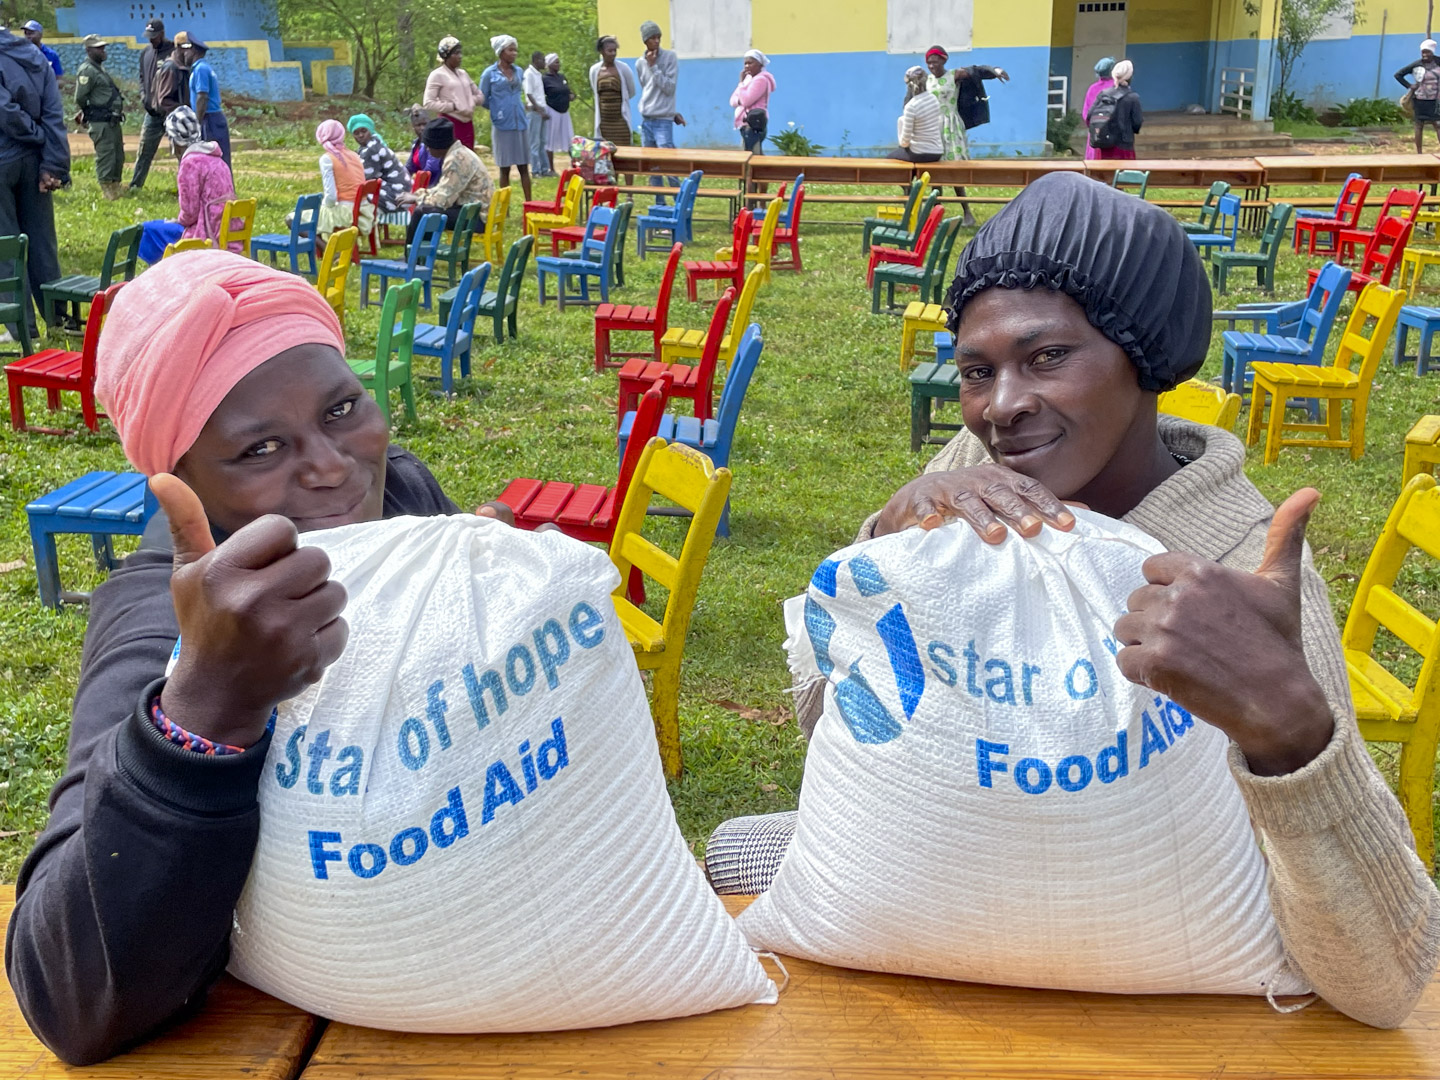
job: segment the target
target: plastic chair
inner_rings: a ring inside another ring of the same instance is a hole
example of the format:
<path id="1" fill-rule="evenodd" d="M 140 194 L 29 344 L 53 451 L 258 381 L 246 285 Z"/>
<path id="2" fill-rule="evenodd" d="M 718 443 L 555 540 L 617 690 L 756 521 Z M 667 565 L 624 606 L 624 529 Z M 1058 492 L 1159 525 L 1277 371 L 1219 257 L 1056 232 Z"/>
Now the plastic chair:
<path id="1" fill-rule="evenodd" d="M 703 452 L 717 468 L 728 466 L 735 433 L 744 399 L 763 348 L 760 327 L 752 323 L 742 337 L 738 351 L 726 374 L 723 390 L 715 418 L 701 422 L 695 417 L 666 413 L 661 419 L 658 436 L 672 442 L 677 442 Z M 620 449 L 622 457 L 627 447 L 636 414 L 628 411 L 622 419 L 620 431 Z M 729 536 L 729 504 L 728 499 L 717 529 L 718 536 Z M 650 515 L 670 516 L 673 508 L 651 508 Z M 684 512 L 675 510 L 676 515 Z"/>
<path id="2" fill-rule="evenodd" d="M 348 360 L 349 365 L 364 386 L 373 393 L 388 427 L 391 423 L 390 391 L 397 388 L 401 391 L 406 416 L 413 423 L 417 418 L 415 407 L 412 372 L 412 362 L 415 328 L 422 282 L 417 279 L 396 283 L 384 294 L 374 359 Z"/>
<path id="3" fill-rule="evenodd" d="M 503 263 L 505 254 L 504 239 L 504 227 L 507 219 L 511 196 L 511 188 L 505 187 L 495 191 L 486 212 L 485 225 L 478 235 L 482 259 L 495 265 Z"/>
<path id="4" fill-rule="evenodd" d="M 1348 287 L 1350 292 L 1359 292 L 1372 283 L 1389 286 L 1397 268 L 1401 265 L 1413 227 L 1412 223 L 1402 218 L 1390 217 L 1378 222 L 1375 231 L 1367 245 L 1358 270 L 1353 273 Z M 1319 269 L 1311 269 L 1307 274 L 1307 287 L 1313 285 Z"/>
<path id="5" fill-rule="evenodd" d="M 1361 577 L 1341 637 L 1359 730 L 1367 741 L 1400 743 L 1398 796 L 1415 837 L 1416 849 L 1429 874 L 1435 873 L 1433 801 L 1437 743 L 1440 739 L 1440 625 L 1395 592 L 1397 574 L 1413 549 L 1428 555 L 1430 569 L 1440 557 L 1440 492 L 1432 475 L 1418 475 L 1409 480 L 1391 511 Z M 1409 686 L 1381 665 L 1374 656 L 1377 631 L 1383 626 L 1422 658 L 1418 675 Z"/>
<path id="6" fill-rule="evenodd" d="M 742 208 L 737 214 L 732 226 L 732 245 L 729 260 L 686 261 L 684 265 L 688 298 L 692 301 L 698 301 L 696 285 L 702 280 L 712 280 L 729 283 L 738 292 L 743 286 L 744 269 L 752 219 L 749 208 Z"/>
<path id="7" fill-rule="evenodd" d="M 590 232 L 590 224 L 587 216 L 587 223 L 550 230 L 550 256 L 559 257 L 562 253 L 562 248 L 568 251 L 582 244 Z M 600 207 L 607 207 L 613 210 L 618 205 L 618 191 L 616 187 L 608 185 L 594 189 L 591 201 L 591 210 Z M 606 226 L 600 225 L 595 230 L 592 239 L 602 241 L 606 234 Z"/>
<path id="8" fill-rule="evenodd" d="M 478 203 L 463 204 L 448 242 L 444 239 L 443 230 L 436 249 L 435 264 L 445 264 L 447 268 L 446 285 L 456 285 L 460 277 L 470 269 L 471 247 L 474 236 L 484 211 L 482 204 Z"/>
<path id="9" fill-rule="evenodd" d="M 493 320 L 493 336 L 497 344 L 504 342 L 507 319 L 510 338 L 518 336 L 517 317 L 518 301 L 525 274 L 525 269 L 535 240 L 531 235 L 524 235 L 515 241 L 508 252 L 498 281 L 494 291 L 487 291 L 482 294 L 477 312 L 478 316 L 490 316 Z"/>
<path id="10" fill-rule="evenodd" d="M 1221 388 L 1245 395 L 1248 365 L 1259 361 L 1276 360 L 1317 365 L 1322 363 L 1332 328 L 1348 288 L 1352 272 L 1334 262 L 1328 262 L 1322 268 L 1305 302 L 1295 331 L 1288 335 L 1227 331 L 1222 334 L 1222 363 Z"/>
<path id="11" fill-rule="evenodd" d="M 1230 185 L 1224 181 L 1214 181 L 1211 186 L 1201 207 L 1200 207 L 1197 221 L 1181 222 L 1181 227 L 1188 233 L 1208 233 L 1216 231 L 1219 199 L 1230 192 Z"/>
<path id="12" fill-rule="evenodd" d="M 1245 252 L 1236 250 L 1215 252 L 1212 257 L 1212 272 L 1217 292 L 1223 295 L 1226 290 L 1228 271 L 1233 267 L 1254 267 L 1257 274 L 1257 286 L 1268 292 L 1274 292 L 1275 265 L 1292 209 L 1289 203 L 1277 203 L 1272 206 L 1260 238 L 1259 250 L 1255 252 Z"/>
<path id="13" fill-rule="evenodd" d="M 781 247 L 788 247 L 790 252 L 788 259 L 778 261 L 772 256 L 770 267 L 773 270 L 782 269 L 798 271 L 803 270 L 799 245 L 801 214 L 806 193 L 803 173 L 796 178 L 787 209 L 782 212 L 772 241 L 773 251 L 777 255 Z"/>
<path id="14" fill-rule="evenodd" d="M 29 356 L 33 351 L 30 329 L 31 301 L 27 269 L 28 261 L 28 235 L 22 234 L 0 237 L 0 263 L 8 263 L 12 269 L 10 275 L 0 278 L 0 294 L 11 296 L 12 300 L 0 303 L 0 323 L 12 328 L 14 338 L 20 345 L 20 356 Z"/>
<path id="15" fill-rule="evenodd" d="M 1188 234 L 1195 247 L 1203 252 L 1208 258 L 1213 248 L 1233 250 L 1236 245 L 1238 230 L 1238 221 L 1241 211 L 1241 199 L 1227 194 L 1219 198 L 1215 216 L 1218 228 L 1211 232 L 1192 232 Z M 1228 220 L 1228 233 L 1225 229 Z"/>
<path id="16" fill-rule="evenodd" d="M 614 209 L 599 207 L 592 209 L 587 227 L 587 234 L 579 250 L 560 257 L 543 256 L 536 259 L 539 302 L 543 305 L 547 299 L 545 289 L 547 277 L 552 275 L 558 280 L 556 297 L 560 311 L 564 311 L 567 303 L 593 307 L 608 301 L 619 250 L 623 249 L 632 202 Z M 603 224 L 606 228 L 605 238 L 597 246 L 592 234 Z M 599 299 L 592 299 L 589 286 L 593 278 L 599 285 Z M 579 281 L 579 294 L 570 290 L 571 281 Z"/>
<path id="17" fill-rule="evenodd" d="M 613 596 L 616 612 L 632 645 L 639 668 L 653 672 L 651 707 L 665 773 L 672 778 L 679 775 L 682 767 L 678 719 L 678 692 L 683 649 L 700 581 L 732 483 L 729 468 L 716 468 L 704 454 L 685 446 L 654 438 L 647 441 L 621 511 L 609 551 L 624 583 L 637 569 L 669 589 L 663 620 L 657 621 L 626 598 L 620 586 Z M 683 507 L 693 515 L 678 560 L 642 536 L 649 501 L 657 494 Z"/>
<path id="18" fill-rule="evenodd" d="M 1293 214 L 1297 220 L 1308 218 L 1333 218 L 1339 216 L 1345 192 L 1345 186 L 1350 181 L 1361 177 L 1361 173 L 1353 172 L 1347 175 L 1340 188 L 1332 209 L 1328 210 L 1322 209 L 1296 209 Z"/>
<path id="19" fill-rule="evenodd" d="M 533 213 L 548 213 L 558 215 L 562 212 L 564 198 L 569 188 L 570 181 L 581 173 L 576 168 L 565 168 L 559 176 L 555 193 L 551 200 L 533 200 L 523 203 L 522 214 L 522 232 L 528 232 L 528 218 Z M 496 194 L 506 189 L 502 187 Z"/>
<path id="20" fill-rule="evenodd" d="M 313 240 L 318 228 L 318 219 L 322 198 L 321 194 L 307 194 L 297 198 L 288 234 L 263 234 L 250 239 L 249 253 L 251 258 L 260 261 L 260 252 L 269 252 L 271 265 L 276 265 L 278 255 L 283 252 L 289 254 L 289 272 L 312 277 L 318 273 L 315 248 Z M 299 266 L 302 255 L 308 260 L 308 270 L 302 271 Z"/>
<path id="21" fill-rule="evenodd" d="M 352 227 L 333 232 L 328 241 L 316 275 L 316 287 L 335 312 L 343 327 L 345 316 L 345 298 L 349 272 L 358 242 L 358 230 Z"/>
<path id="22" fill-rule="evenodd" d="M 1311 302 L 1318 282 L 1318 274 L 1315 282 L 1311 282 L 1305 299 L 1284 302 L 1268 301 L 1253 303 L 1242 303 L 1230 310 L 1214 310 L 1211 318 L 1216 322 L 1227 322 L 1227 329 L 1234 330 L 1237 322 L 1250 321 L 1254 332 L 1292 336 L 1298 335 L 1303 314 Z"/>
<path id="23" fill-rule="evenodd" d="M 1440 415 L 1427 415 L 1420 418 L 1406 434 L 1402 474 L 1402 486 L 1408 483 L 1413 477 L 1423 474 L 1433 475 L 1440 464 Z"/>
<path id="24" fill-rule="evenodd" d="M 907 229 L 918 222 L 917 208 L 929 193 L 930 175 L 927 171 L 912 180 L 903 206 L 880 206 L 875 215 L 863 219 L 862 254 L 868 253 L 872 240 L 872 234 L 876 229 L 902 227 Z"/>
<path id="25" fill-rule="evenodd" d="M 1432 360 L 1431 349 L 1434 336 L 1440 329 L 1440 309 L 1422 306 L 1405 305 L 1401 310 L 1396 326 L 1393 363 L 1397 366 L 1413 359 L 1416 365 L 1415 372 L 1418 377 L 1428 373 Z M 1417 338 L 1416 351 L 1413 355 L 1407 352 L 1408 334 L 1411 329 L 1416 331 Z"/>
<path id="26" fill-rule="evenodd" d="M 389 280 L 419 281 L 424 287 L 424 307 L 428 310 L 431 305 L 431 290 L 438 249 L 446 220 L 444 214 L 432 213 L 423 216 L 412 237 L 406 259 L 363 259 L 360 264 L 361 278 L 361 307 L 367 307 L 369 299 L 368 285 L 371 274 L 379 278 L 379 294 L 383 301 Z"/>
<path id="27" fill-rule="evenodd" d="M 377 242 L 378 222 L 380 217 L 379 204 L 379 193 L 382 185 L 379 178 L 366 181 L 357 188 L 352 209 L 352 227 L 356 228 L 358 238 L 368 238 L 369 256 L 378 256 L 379 250 Z M 363 210 L 366 203 L 370 204 L 371 210 L 368 228 L 362 228 Z M 318 233 L 316 240 L 318 246 Z"/>
<path id="28" fill-rule="evenodd" d="M 380 229 L 379 243 L 383 246 L 403 244 L 403 240 L 391 237 L 389 230 L 391 226 L 408 226 L 409 221 L 415 210 L 415 206 L 410 206 L 394 212 L 379 213 L 377 220 Z M 413 174 L 411 180 L 411 193 L 417 193 L 430 186 L 431 171 L 422 169 Z"/>
<path id="29" fill-rule="evenodd" d="M 1327 254 L 1338 254 L 1339 235 L 1342 230 L 1358 228 L 1360 215 L 1363 209 L 1372 182 L 1364 177 L 1355 177 L 1347 181 L 1342 191 L 1338 210 L 1333 218 L 1315 218 L 1307 217 L 1296 221 L 1294 233 L 1294 252 L 1299 254 L 1302 234 L 1308 236 L 1307 254 L 1314 256 L 1317 252 L 1316 243 L 1320 235 L 1327 235 L 1330 239 L 1330 247 L 1321 251 Z"/>
<path id="30" fill-rule="evenodd" d="M 1424 189 L 1392 188 L 1387 194 L 1376 220 L 1376 228 L 1381 220 L 1388 217 L 1402 217 L 1414 224 L 1424 201 Z M 1343 264 L 1353 256 L 1355 249 L 1367 246 L 1375 231 L 1375 227 L 1367 229 L 1358 227 L 1340 229 L 1338 237 L 1338 261 Z"/>
<path id="31" fill-rule="evenodd" d="M 764 278 L 762 269 L 757 266 L 750 271 L 731 311 L 730 329 L 724 332 L 719 348 L 718 362 L 726 366 L 733 361 L 739 340 L 734 331 L 749 325 L 754 304 Z M 659 359 L 666 364 L 701 358 L 709 342 L 709 331 L 671 327 L 662 338 Z M 622 367 L 622 372 L 636 370 L 635 361 Z"/>
<path id="32" fill-rule="evenodd" d="M 918 216 L 913 227 L 893 227 L 883 226 L 875 229 L 871 235 L 869 247 L 882 246 L 905 250 L 913 250 L 918 242 L 920 233 L 932 213 L 939 207 L 939 192 L 931 189 L 922 199 L 918 205 Z"/>
<path id="33" fill-rule="evenodd" d="M 567 181 L 559 212 L 526 211 L 524 222 L 525 231 L 538 242 L 541 233 L 554 228 L 561 228 L 577 224 L 580 215 L 584 189 L 584 179 L 578 172 L 574 172 Z"/>
<path id="34" fill-rule="evenodd" d="M 666 250 L 665 243 L 646 242 L 652 234 L 665 234 L 670 244 L 691 242 L 693 238 L 693 214 L 699 186 L 703 179 L 703 171 L 695 170 L 682 182 L 672 205 L 656 205 L 636 218 L 637 251 L 642 260 L 649 250 Z"/>
<path id="35" fill-rule="evenodd" d="M 764 268 L 764 280 L 767 284 L 770 279 L 770 266 L 774 249 L 774 240 L 781 212 L 786 204 L 784 199 L 777 197 L 768 204 L 755 245 L 748 243 L 749 235 L 744 250 L 744 258 L 747 263 L 752 262 Z M 722 259 L 733 252 L 733 248 L 716 250 L 716 259 Z M 753 214 L 751 232 L 754 232 Z"/>
<path id="36" fill-rule="evenodd" d="M 128 281 L 133 279 L 138 268 L 140 240 L 143 234 L 143 225 L 139 223 L 112 231 L 103 259 L 100 276 L 70 275 L 40 286 L 42 306 L 47 323 L 54 330 L 67 315 L 78 323 L 81 315 L 81 305 L 89 303 L 96 294 L 108 288 L 116 280 Z M 68 314 L 65 309 L 67 304 L 71 307 Z"/>
<path id="37" fill-rule="evenodd" d="M 1366 414 L 1374 376 L 1390 338 L 1405 294 L 1373 283 L 1364 289 L 1352 312 L 1333 363 L 1327 366 L 1273 362 L 1254 363 L 1254 385 L 1246 445 L 1254 445 L 1259 439 L 1267 394 L 1271 400 L 1263 464 L 1274 464 L 1283 445 L 1316 447 L 1349 448 L 1352 460 L 1364 454 Z M 1323 422 L 1294 423 L 1285 421 L 1286 400 L 1292 396 L 1321 400 L 1326 413 Z M 1323 438 L 1284 439 L 1284 429 L 1325 433 Z M 1342 436 L 1342 402 L 1351 403 L 1349 436 Z M 1358 356 L 1360 368 L 1352 372 L 1350 364 Z M 1364 332 L 1371 322 L 1369 337 Z"/>
<path id="38" fill-rule="evenodd" d="M 458 364 L 461 377 L 469 377 L 474 325 L 481 297 L 491 269 L 487 261 L 463 274 L 456 286 L 456 293 L 444 324 L 417 323 L 414 332 L 413 351 L 415 355 L 432 356 L 440 359 L 442 389 L 447 398 L 452 394 L 454 368 Z"/>
<path id="39" fill-rule="evenodd" d="M 937 205 L 931 210 L 912 248 L 900 248 L 881 245 L 871 245 L 866 275 L 866 287 L 873 287 L 876 268 L 886 263 L 917 267 L 923 266 L 936 233 L 944 217 L 944 209 Z"/>
<path id="40" fill-rule="evenodd" d="M 962 223 L 962 218 L 951 218 L 942 221 L 934 237 L 928 245 L 922 266 L 910 265 L 899 262 L 884 262 L 877 265 L 872 275 L 872 314 L 881 314 L 880 295 L 883 285 L 887 291 L 887 300 L 883 312 L 887 314 L 902 314 L 908 305 L 898 304 L 895 299 L 895 289 L 897 285 L 917 288 L 923 301 L 938 304 L 948 283 L 947 269 Z M 871 247 L 872 259 L 876 252 L 886 249 Z"/>
<path id="41" fill-rule="evenodd" d="M 1137 196 L 1142 200 L 1146 198 L 1150 174 L 1149 170 L 1127 169 L 1117 169 L 1113 176 L 1111 186 L 1117 189 L 1121 189 L 1132 186 L 1138 186 L 1139 190 Z"/>
<path id="42" fill-rule="evenodd" d="M 200 250 L 214 250 L 214 246 L 209 240 L 199 237 L 189 237 L 167 244 L 162 255 L 162 260 L 177 254 Z"/>
<path id="43" fill-rule="evenodd" d="M 683 244 L 676 242 L 672 246 L 662 277 L 660 286 L 654 306 L 649 308 L 639 306 L 607 304 L 603 303 L 596 309 L 594 325 L 595 339 L 595 369 L 598 373 L 608 367 L 618 366 L 625 360 L 635 357 L 646 357 L 658 360 L 662 358 L 661 350 L 662 340 L 669 329 L 668 318 L 671 295 L 683 253 Z M 611 334 L 615 332 L 649 333 L 652 337 L 652 348 L 642 351 L 621 351 L 611 349 Z"/>
<path id="44" fill-rule="evenodd" d="M 90 472 L 29 503 L 26 508 L 41 603 L 57 610 L 62 602 L 88 602 L 90 594 L 66 591 L 61 586 L 55 534 L 89 534 L 97 568 L 106 574 L 120 566 L 110 541 L 113 535 L 142 535 L 149 520 L 160 508 L 144 476 L 138 473 Z"/>
<path id="45" fill-rule="evenodd" d="M 94 297 L 91 303 L 81 352 L 58 349 L 44 349 L 5 366 L 12 428 L 27 431 L 22 390 L 27 387 L 46 390 L 48 408 L 52 413 L 60 408 L 60 393 L 73 391 L 79 395 L 84 424 L 92 431 L 97 431 L 99 416 L 95 396 L 96 360 L 101 332 L 107 311 L 125 282 L 117 282 Z M 51 434 L 65 434 L 61 429 L 39 428 L 33 429 Z"/>
<path id="46" fill-rule="evenodd" d="M 617 427 L 628 410 L 636 408 L 635 401 L 662 377 L 670 381 L 669 396 L 692 400 L 693 414 L 702 421 L 713 416 L 713 383 L 725 327 L 736 298 L 733 288 L 728 288 L 713 310 L 702 354 L 695 365 L 635 358 L 628 361 L 618 372 Z M 744 324 L 736 323 L 737 331 L 732 335 L 737 345 L 739 338 L 738 327 Z"/>
<path id="47" fill-rule="evenodd" d="M 902 373 L 908 370 L 919 354 L 917 349 L 918 339 L 921 334 L 932 334 L 946 331 L 948 320 L 947 314 L 938 302 L 911 301 L 904 310 L 902 317 L 902 332 L 900 358 L 900 368 Z M 926 353 L 928 357 L 934 353 Z"/>
<path id="48" fill-rule="evenodd" d="M 1196 379 L 1190 379 L 1171 390 L 1160 394 L 1158 408 L 1161 413 L 1198 423 L 1232 430 L 1242 404 L 1240 395 Z"/>
<path id="49" fill-rule="evenodd" d="M 222 211 L 219 231 L 215 245 L 218 250 L 229 250 L 232 244 L 239 244 L 239 253 L 248 255 L 252 239 L 258 200 L 252 198 L 227 200 Z"/>

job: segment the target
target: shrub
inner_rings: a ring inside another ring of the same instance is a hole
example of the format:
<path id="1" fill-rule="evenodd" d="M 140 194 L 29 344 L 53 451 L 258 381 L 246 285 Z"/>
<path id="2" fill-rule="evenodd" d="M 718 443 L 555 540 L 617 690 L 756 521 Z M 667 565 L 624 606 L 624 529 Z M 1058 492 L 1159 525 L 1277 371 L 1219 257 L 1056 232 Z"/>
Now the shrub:
<path id="1" fill-rule="evenodd" d="M 1298 95 L 1288 91 L 1281 91 L 1272 98 L 1270 108 L 1272 118 L 1276 120 L 1315 124 L 1319 122 L 1318 117 L 1314 109 L 1304 103 Z"/>
<path id="2" fill-rule="evenodd" d="M 1048 113 L 1046 138 L 1057 154 L 1064 155 L 1072 154 L 1071 141 L 1077 131 L 1082 125 L 1082 119 L 1079 111 L 1071 110 L 1059 117 L 1052 113 Z"/>
<path id="3" fill-rule="evenodd" d="M 1406 117 L 1396 101 L 1386 98 L 1358 98 L 1335 106 L 1340 114 L 1342 124 L 1355 127 L 1389 126 L 1407 122 Z"/>
<path id="4" fill-rule="evenodd" d="M 769 136 L 768 140 L 776 146 L 783 155 L 800 157 L 817 156 L 825 147 L 812 141 L 803 134 L 803 126 L 797 126 L 792 120 L 779 133 Z"/>

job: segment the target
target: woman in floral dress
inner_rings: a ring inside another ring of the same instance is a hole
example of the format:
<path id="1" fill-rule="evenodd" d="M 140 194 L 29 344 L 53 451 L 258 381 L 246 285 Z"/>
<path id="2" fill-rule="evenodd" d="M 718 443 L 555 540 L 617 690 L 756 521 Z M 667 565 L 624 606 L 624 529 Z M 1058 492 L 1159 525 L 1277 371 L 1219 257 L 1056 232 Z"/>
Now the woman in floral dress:
<path id="1" fill-rule="evenodd" d="M 958 85 L 955 72 L 945 70 L 948 52 L 937 45 L 926 51 L 926 62 L 929 72 L 926 85 L 928 91 L 938 98 L 941 107 L 943 151 L 941 161 L 968 160 L 969 156 L 965 128 L 958 111 Z M 976 223 L 968 204 L 962 202 L 963 227 L 973 227 Z M 956 195 L 962 198 L 967 194 L 963 185 L 954 188 Z"/>

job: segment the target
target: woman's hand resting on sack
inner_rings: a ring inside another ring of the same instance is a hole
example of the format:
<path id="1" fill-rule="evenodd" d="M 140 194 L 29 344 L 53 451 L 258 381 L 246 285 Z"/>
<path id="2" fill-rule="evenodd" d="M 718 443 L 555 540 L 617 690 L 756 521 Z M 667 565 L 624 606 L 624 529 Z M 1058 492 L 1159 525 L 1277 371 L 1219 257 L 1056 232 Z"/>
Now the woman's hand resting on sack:
<path id="1" fill-rule="evenodd" d="M 1305 659 L 1301 639 L 1301 575 L 1305 530 L 1320 495 L 1309 487 L 1290 495 L 1272 517 L 1261 563 L 1254 573 L 1231 569 L 1191 553 L 1169 552 L 1147 558 L 1141 569 L 1148 583 L 1133 592 L 1114 630 L 1123 647 L 1117 655 L 1118 667 L 1128 679 L 1165 695 L 1227 734 L 1240 748 L 1255 775 L 1283 775 L 1305 766 L 1323 751 L 1333 735 L 1333 714 Z M 905 485 L 890 499 L 877 520 L 873 535 L 880 536 L 918 526 L 928 530 L 959 518 L 987 542 L 1000 544 L 1009 527 L 1030 538 L 1045 524 L 1068 532 L 1076 521 L 1063 502 L 1035 480 L 999 465 L 981 465 L 925 475 Z"/>

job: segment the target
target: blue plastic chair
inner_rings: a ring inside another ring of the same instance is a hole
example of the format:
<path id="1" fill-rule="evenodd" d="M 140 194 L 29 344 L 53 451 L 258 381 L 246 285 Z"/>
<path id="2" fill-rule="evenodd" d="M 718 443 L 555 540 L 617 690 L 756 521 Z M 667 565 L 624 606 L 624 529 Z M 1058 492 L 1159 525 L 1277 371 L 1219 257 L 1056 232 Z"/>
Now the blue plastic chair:
<path id="1" fill-rule="evenodd" d="M 614 277 L 618 250 L 624 245 L 632 202 L 615 207 L 593 207 L 588 218 L 585 235 L 578 249 L 559 256 L 540 256 L 536 260 L 539 301 L 542 305 L 546 302 L 546 279 L 553 274 L 557 280 L 556 297 L 560 311 L 564 311 L 567 303 L 595 306 L 609 301 L 609 291 Z M 599 284 L 599 299 L 592 298 L 589 283 L 593 277 Z M 593 235 L 600 226 L 606 229 L 604 241 L 595 240 Z M 578 280 L 579 292 L 570 291 L 569 284 L 573 280 Z"/>
<path id="2" fill-rule="evenodd" d="M 1223 354 L 1221 385 L 1224 390 L 1245 396 L 1249 363 L 1268 360 L 1318 365 L 1322 363 L 1329 336 L 1351 278 L 1351 270 L 1328 261 L 1320 270 L 1316 282 L 1305 302 L 1297 333 L 1292 336 L 1229 330 L 1222 334 Z"/>
<path id="3" fill-rule="evenodd" d="M 1407 305 L 1402 308 L 1397 321 L 1394 343 L 1394 364 L 1398 366 L 1413 359 L 1416 365 L 1415 373 L 1419 377 L 1429 372 L 1432 359 L 1431 352 L 1432 339 L 1440 329 L 1440 309 L 1416 305 Z M 1409 333 L 1412 329 L 1416 331 L 1417 337 L 1416 353 L 1412 355 L 1407 352 Z"/>
<path id="4" fill-rule="evenodd" d="M 785 209 L 779 215 L 777 227 L 792 228 L 793 217 L 799 192 L 805 180 L 804 172 L 797 174 L 792 184 Z"/>
<path id="5" fill-rule="evenodd" d="M 430 309 L 432 284 L 438 249 L 446 223 L 445 214 L 431 213 L 423 216 L 413 236 L 406 259 L 366 259 L 361 261 L 361 307 L 367 306 L 369 298 L 368 281 L 372 274 L 380 278 L 379 300 L 383 301 L 390 278 L 406 281 L 419 280 L 424 285 L 422 308 Z"/>
<path id="6" fill-rule="evenodd" d="M 453 298 L 444 324 L 418 323 L 414 327 L 413 356 L 432 356 L 440 359 L 442 389 L 447 398 L 452 394 L 454 369 L 457 359 L 461 377 L 469 377 L 474 325 L 491 268 L 487 261 L 464 273 L 453 290 Z"/>
<path id="7" fill-rule="evenodd" d="M 693 213 L 699 186 L 703 178 L 703 171 L 695 170 L 682 183 L 672 206 L 654 206 L 637 218 L 637 251 L 642 260 L 648 250 L 669 251 L 675 242 L 690 243 L 693 239 Z M 648 239 L 651 233 L 665 233 L 660 242 Z"/>
<path id="8" fill-rule="evenodd" d="M 89 594 L 68 592 L 61 589 L 57 552 L 54 538 L 56 534 L 89 534 L 97 567 L 107 573 L 119 566 L 111 544 L 112 535 L 141 535 L 150 519 L 158 510 L 158 504 L 145 477 L 139 474 L 96 471 L 79 477 L 56 491 L 30 502 L 26 507 L 41 601 L 46 606 L 57 609 L 62 601 L 85 602 Z"/>
<path id="9" fill-rule="evenodd" d="M 735 432 L 744 398 L 763 348 L 763 340 L 759 324 L 751 323 L 745 332 L 726 376 L 717 415 L 702 422 L 691 415 L 663 415 L 657 435 L 670 441 L 678 442 L 705 453 L 717 468 L 728 466 Z M 619 437 L 619 453 L 622 461 L 636 414 L 634 410 L 626 412 L 622 419 Z M 717 535 L 728 536 L 729 503 L 728 498 L 717 529 Z M 673 508 L 652 507 L 648 514 L 684 513 Z"/>
<path id="10" fill-rule="evenodd" d="M 288 234 L 264 234 L 252 237 L 250 244 L 250 257 L 260 262 L 259 253 L 268 251 L 271 255 L 271 264 L 276 266 L 279 253 L 288 253 L 290 273 L 313 277 L 318 275 L 315 247 L 318 218 L 322 197 L 319 193 L 301 196 L 297 199 Z M 302 255 L 308 260 L 308 270 L 300 270 L 300 259 Z"/>
<path id="11" fill-rule="evenodd" d="M 1235 249 L 1238 231 L 1238 220 L 1241 210 L 1241 201 L 1239 197 L 1226 194 L 1218 199 L 1216 219 L 1217 228 L 1215 232 L 1187 234 L 1192 243 L 1208 257 L 1211 248 Z M 1229 232 L 1225 232 L 1227 221 Z"/>

